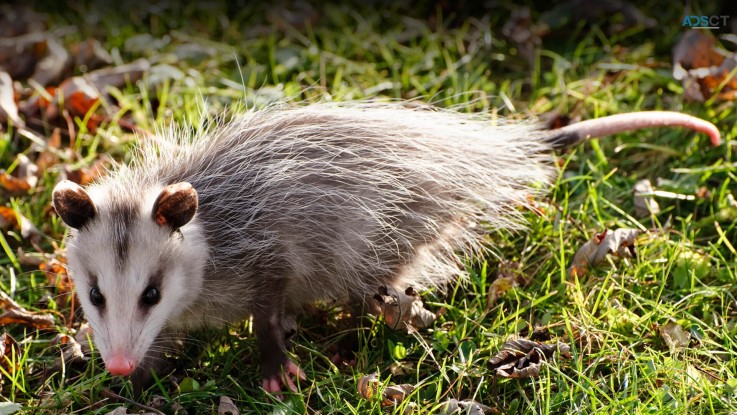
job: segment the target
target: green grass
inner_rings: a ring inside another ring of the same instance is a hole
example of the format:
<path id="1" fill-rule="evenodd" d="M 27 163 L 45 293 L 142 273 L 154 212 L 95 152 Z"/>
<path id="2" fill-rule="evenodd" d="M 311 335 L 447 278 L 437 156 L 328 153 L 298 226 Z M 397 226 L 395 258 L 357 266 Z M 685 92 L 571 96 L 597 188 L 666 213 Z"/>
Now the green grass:
<path id="1" fill-rule="evenodd" d="M 438 413 L 439 404 L 449 398 L 474 399 L 503 413 L 722 414 L 737 412 L 736 275 L 735 169 L 731 145 L 710 148 L 706 137 L 682 130 L 660 129 L 608 137 L 555 156 L 562 167 L 554 185 L 539 203 L 542 215 L 526 212 L 530 227 L 525 232 L 489 234 L 493 256 L 467 259 L 471 279 L 441 294 L 425 293 L 427 308 L 444 311 L 432 328 L 413 335 L 393 331 L 374 320 L 362 337 L 355 370 L 330 364 L 328 346 L 339 337 L 339 310 L 318 310 L 303 317 L 293 354 L 308 376 L 300 392 L 281 403 L 270 400 L 261 389 L 255 341 L 248 322 L 199 336 L 177 358 L 178 370 L 149 389 L 139 401 L 150 403 L 155 394 L 162 397 L 164 413 L 182 406 L 189 414 L 216 412 L 220 395 L 231 397 L 243 413 L 292 413 L 325 414 L 404 413 L 410 402 L 418 413 Z M 149 132 L 168 124 L 198 124 L 203 113 L 257 106 L 274 99 L 313 101 L 330 97 L 341 100 L 367 97 L 419 98 L 468 111 L 489 111 L 516 120 L 553 111 L 589 118 L 644 109 L 680 110 L 714 121 L 727 140 L 734 136 L 736 116 L 734 102 L 686 103 L 680 83 L 672 78 L 670 50 L 682 32 L 683 8 L 648 2 L 641 8 L 658 22 L 657 26 L 610 33 L 610 20 L 573 23 L 545 38 L 533 68 L 501 34 L 510 12 L 504 8 L 484 16 L 473 9 L 405 8 L 350 9 L 346 6 L 316 9 L 317 19 L 306 25 L 279 23 L 255 6 L 187 6 L 169 18 L 142 12 L 93 13 L 85 6 L 51 9 L 54 26 L 77 25 L 64 43 L 95 36 L 125 62 L 146 56 L 155 65 L 169 64 L 183 75 L 152 86 L 149 78 L 113 93 L 121 110 L 107 109 L 115 119 L 124 115 Z M 1 374 L 3 399 L 22 404 L 28 413 L 105 413 L 122 404 L 107 401 L 102 390 L 115 385 L 115 379 L 103 373 L 98 360 L 45 378 L 40 373 L 60 355 L 59 347 L 50 345 L 55 333 L 10 325 L 3 328 L 17 340 L 22 350 L 18 372 Z M 573 357 L 546 362 L 537 379 L 500 379 L 487 366 L 508 336 L 529 333 L 536 325 L 548 328 L 554 340 L 570 343 Z M 54 293 L 41 270 L 16 264 L 16 250 L 34 251 L 15 229 L 1 235 L 0 288 L 31 309 L 39 311 L 42 296 Z M 565 274 L 573 255 L 594 233 L 620 227 L 648 229 L 638 241 L 637 259 L 614 259 L 575 279 Z M 60 169 L 56 167 L 45 171 L 37 187 L 28 194 L 0 199 L 1 204 L 16 208 L 46 234 L 41 247 L 52 253 L 52 243 L 63 245 L 64 227 L 48 209 L 50 194 Z M 136 137 L 110 122 L 93 134 L 81 131 L 72 157 L 62 161 L 87 166 L 104 154 L 124 162 Z M 661 182 L 657 188 L 691 196 L 704 186 L 709 195 L 691 200 L 658 198 L 662 212 L 653 218 L 634 219 L 631 187 L 642 177 Z M 378 371 L 383 383 L 411 383 L 416 391 L 399 407 L 381 409 L 379 401 L 360 398 L 355 387 L 360 376 Z M 488 289 L 501 260 L 517 262 L 528 283 L 511 290 L 486 311 Z M 11 166 L 17 153 L 35 155 L 27 139 L 3 132 L 1 140 L 0 166 Z M 692 336 L 688 347 L 671 351 L 658 328 L 673 320 Z M 175 55 L 186 44 L 205 46 L 202 57 L 188 60 Z M 58 308 L 58 330 L 65 333 L 70 304 Z M 410 372 L 391 377 L 390 366 L 400 359 Z M 164 38 L 162 49 L 150 49 L 151 40 Z"/>

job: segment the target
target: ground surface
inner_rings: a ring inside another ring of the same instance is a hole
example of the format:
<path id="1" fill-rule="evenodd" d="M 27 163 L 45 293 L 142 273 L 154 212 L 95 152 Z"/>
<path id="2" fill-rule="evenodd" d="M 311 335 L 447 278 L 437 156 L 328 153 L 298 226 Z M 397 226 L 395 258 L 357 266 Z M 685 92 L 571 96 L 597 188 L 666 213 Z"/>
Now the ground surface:
<path id="1" fill-rule="evenodd" d="M 73 151 L 63 152 L 56 166 L 42 170 L 35 188 L 22 193 L 0 192 L 0 204 L 28 218 L 43 234 L 36 246 L 63 259 L 63 225 L 49 209 L 50 192 L 62 168 L 85 169 L 104 157 L 125 161 L 137 136 L 116 121 L 122 117 L 143 132 L 165 125 L 197 123 L 202 113 L 216 114 L 227 108 L 260 105 L 275 100 L 357 99 L 366 97 L 417 98 L 468 111 L 488 111 L 516 120 L 554 112 L 583 120 L 633 110 L 662 109 L 688 112 L 716 123 L 728 143 L 713 148 L 705 136 L 678 129 L 655 129 L 607 138 L 555 156 L 561 171 L 553 188 L 538 202 L 539 212 L 524 212 L 530 223 L 527 232 L 489 234 L 494 254 L 466 260 L 472 279 L 442 295 L 424 294 L 427 309 L 442 312 L 432 327 L 411 335 L 390 330 L 379 321 L 361 339 L 355 368 L 331 363 L 328 347 L 335 339 L 341 311 L 319 309 L 303 318 L 292 352 L 308 376 L 299 393 L 274 402 L 261 391 L 255 342 L 248 322 L 198 337 L 176 359 L 178 370 L 147 391 L 140 401 L 167 413 L 180 409 L 192 414 L 216 412 L 221 396 L 228 396 L 243 413 L 375 414 L 439 413 L 447 399 L 473 399 L 491 408 L 490 413 L 556 414 L 569 413 L 737 413 L 735 268 L 736 179 L 732 150 L 736 114 L 733 100 L 713 98 L 703 102 L 687 102 L 682 84 L 673 78 L 672 49 L 688 28 L 681 27 L 685 15 L 729 13 L 714 6 L 688 11 L 677 5 L 637 4 L 650 20 L 631 26 L 615 12 L 553 24 L 536 47 L 536 28 L 512 22 L 510 6 L 488 12 L 463 4 L 406 8 L 388 3 L 365 8 L 304 6 L 302 2 L 271 10 L 265 6 L 204 4 L 186 7 L 141 5 L 132 9 L 123 3 L 113 12 L 80 6 L 44 8 L 65 45 L 94 37 L 119 65 L 145 57 L 157 70 L 113 92 L 115 106 L 96 109 L 106 117 L 93 134 L 77 116 Z M 35 253 L 34 245 L 12 226 L 1 233 L 0 288 L 29 310 L 54 310 L 55 328 L 39 330 L 12 323 L 3 327 L 20 345 L 19 361 L 2 366 L 2 399 L 23 405 L 28 413 L 106 413 L 123 404 L 132 412 L 142 411 L 131 404 L 115 403 L 104 390 L 120 391 L 113 378 L 103 373 L 98 361 L 71 367 L 46 379 L 41 372 L 60 356 L 60 347 L 50 344 L 57 331 L 71 333 L 81 320 L 70 321 L 71 301 L 50 302 L 43 297 L 61 295 L 37 266 L 20 262 L 18 248 Z M 568 343 L 571 357 L 558 355 L 540 366 L 539 378 L 500 378 L 488 364 L 510 335 L 529 336 L 535 329 L 545 343 Z M 568 274 L 574 253 L 592 236 L 606 229 L 633 228 L 644 231 L 636 241 L 636 258 L 611 258 L 588 272 Z M 380 400 L 362 398 L 356 390 L 360 378 L 376 371 L 382 384 L 412 384 L 416 388 L 400 405 L 382 408 Z M 0 134 L 0 165 L 13 174 L 18 154 L 38 158 L 32 142 L 11 128 Z M 650 179 L 657 190 L 660 213 L 641 217 L 634 212 L 633 188 L 639 179 Z M 557 7 L 531 4 L 532 23 L 552 22 L 551 13 L 571 17 L 582 10 Z M 43 138 L 52 136 L 52 127 L 41 122 L 36 130 Z M 492 286 L 501 266 L 508 278 Z M 61 137 L 61 149 L 69 148 L 68 134 Z"/>

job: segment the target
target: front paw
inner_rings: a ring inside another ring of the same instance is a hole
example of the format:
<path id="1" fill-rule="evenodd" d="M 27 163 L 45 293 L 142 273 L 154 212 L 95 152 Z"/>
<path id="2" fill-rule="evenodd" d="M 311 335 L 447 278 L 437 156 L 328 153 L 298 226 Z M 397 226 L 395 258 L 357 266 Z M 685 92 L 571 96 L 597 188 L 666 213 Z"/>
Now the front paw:
<path id="1" fill-rule="evenodd" d="M 286 386 L 288 390 L 294 393 L 299 392 L 294 380 L 301 380 L 303 381 L 307 378 L 305 372 L 289 359 L 286 359 L 286 361 L 282 366 L 280 371 L 276 373 L 265 374 L 262 382 L 262 386 L 265 391 L 276 396 L 280 399 L 283 399 L 283 387 Z"/>

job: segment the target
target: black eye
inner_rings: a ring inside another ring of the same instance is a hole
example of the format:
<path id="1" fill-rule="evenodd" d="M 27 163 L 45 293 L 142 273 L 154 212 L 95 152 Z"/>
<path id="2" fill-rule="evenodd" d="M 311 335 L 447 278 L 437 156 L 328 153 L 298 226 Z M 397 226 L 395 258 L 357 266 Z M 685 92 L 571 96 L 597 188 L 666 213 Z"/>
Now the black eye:
<path id="1" fill-rule="evenodd" d="M 158 303 L 160 299 L 160 293 L 158 289 L 154 287 L 149 287 L 145 289 L 145 290 L 142 296 L 142 302 L 148 306 L 152 306 Z"/>
<path id="2" fill-rule="evenodd" d="M 92 287 L 89 294 L 90 300 L 93 305 L 97 307 L 100 307 L 104 306 L 105 302 L 105 298 L 98 287 Z"/>

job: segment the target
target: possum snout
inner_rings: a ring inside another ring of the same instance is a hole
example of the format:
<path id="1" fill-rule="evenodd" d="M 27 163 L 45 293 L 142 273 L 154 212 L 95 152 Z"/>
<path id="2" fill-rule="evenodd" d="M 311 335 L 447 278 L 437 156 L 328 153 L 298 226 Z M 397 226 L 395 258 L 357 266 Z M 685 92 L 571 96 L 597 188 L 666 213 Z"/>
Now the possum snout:
<path id="1" fill-rule="evenodd" d="M 125 353 L 118 352 L 110 356 L 105 363 L 106 370 L 112 375 L 127 376 L 131 374 L 136 368 L 136 363 L 134 359 L 133 359 Z"/>

